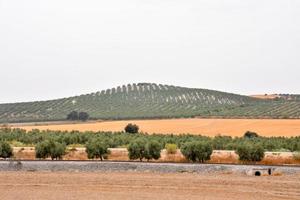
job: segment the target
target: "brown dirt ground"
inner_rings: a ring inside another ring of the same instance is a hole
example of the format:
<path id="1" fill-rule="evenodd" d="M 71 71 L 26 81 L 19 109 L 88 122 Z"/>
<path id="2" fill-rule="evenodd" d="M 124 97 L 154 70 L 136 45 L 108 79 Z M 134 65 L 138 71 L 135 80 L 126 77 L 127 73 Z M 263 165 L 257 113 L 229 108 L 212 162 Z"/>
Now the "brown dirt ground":
<path id="1" fill-rule="evenodd" d="M 83 199 L 98 199 L 113 200 L 117 199 L 128 200 L 149 199 L 191 200 L 195 199 L 216 200 L 256 200 L 260 199 L 269 200 L 293 200 L 300 199 L 300 174 L 294 175 L 271 176 L 265 177 L 254 177 L 245 175 L 220 173 L 214 174 L 199 174 L 185 173 L 169 174 L 130 172 L 109 172 L 105 173 L 101 172 L 89 172 L 85 173 L 81 172 L 0 172 L 0 199 L 11 200 L 17 199 L 20 200 L 26 199 L 37 200 L 44 199 L 48 200 Z"/>
<path id="2" fill-rule="evenodd" d="M 142 132 L 153 133 L 178 134 L 185 133 L 198 134 L 210 136 L 215 136 L 219 134 L 234 136 L 242 136 L 247 131 L 254 131 L 263 136 L 300 136 L 300 120 L 284 120 L 274 119 L 276 120 L 268 119 L 167 119 L 165 120 L 141 120 L 119 121 L 108 121 L 91 123 L 73 124 L 27 126 L 18 125 L 17 127 L 29 130 L 36 129 L 45 130 L 49 129 L 54 130 L 65 130 L 72 131 L 70 130 L 89 131 L 122 131 L 128 123 L 133 123 L 137 124 Z"/>

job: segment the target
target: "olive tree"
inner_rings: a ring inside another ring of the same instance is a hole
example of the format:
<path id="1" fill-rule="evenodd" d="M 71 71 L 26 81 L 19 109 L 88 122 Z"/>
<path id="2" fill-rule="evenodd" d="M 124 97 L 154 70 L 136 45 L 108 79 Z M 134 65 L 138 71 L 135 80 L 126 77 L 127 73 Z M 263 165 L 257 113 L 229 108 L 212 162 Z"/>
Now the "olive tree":
<path id="1" fill-rule="evenodd" d="M 261 144 L 257 144 L 245 143 L 238 146 L 236 152 L 239 156 L 239 160 L 244 161 L 257 162 L 261 161 L 264 157 L 264 153 L 265 151 L 262 145 Z"/>
<path id="2" fill-rule="evenodd" d="M 200 162 L 202 163 L 208 160 L 210 160 L 211 155 L 213 151 L 212 147 L 210 143 L 205 141 L 191 141 L 193 142 L 188 142 L 182 145 L 180 149 L 182 153 L 186 158 L 187 159 L 193 162 Z"/>
<path id="3" fill-rule="evenodd" d="M 0 157 L 5 158 L 3 159 L 9 158 L 13 156 L 13 150 L 11 146 L 6 142 L 0 142 Z"/>
<path id="4" fill-rule="evenodd" d="M 102 161 L 105 157 L 106 158 L 109 153 L 108 146 L 108 144 L 104 141 L 101 140 L 97 138 L 98 139 L 93 139 L 89 141 L 86 145 L 86 153 L 88 154 L 88 158 L 91 159 L 98 158 Z"/>
<path id="5" fill-rule="evenodd" d="M 162 148 L 159 142 L 158 142 L 154 140 L 147 141 L 144 139 L 139 138 L 129 143 L 128 149 L 129 157 L 131 160 L 135 160 L 139 159 L 141 162 L 143 159 L 147 159 L 148 161 L 152 159 L 156 160 L 160 158 L 160 153 Z"/>
<path id="6" fill-rule="evenodd" d="M 151 141 L 147 142 L 146 146 L 146 150 L 145 159 L 149 160 L 148 161 L 152 159 L 157 160 L 160 158 L 161 154 L 162 147 L 161 147 L 160 143 L 154 140 L 149 140 Z"/>
<path id="7" fill-rule="evenodd" d="M 128 147 L 128 155 L 130 159 L 130 160 L 134 160 L 139 159 L 141 161 L 145 158 L 146 152 L 146 140 L 144 139 L 139 138 L 131 142 L 130 143 Z"/>
<path id="8" fill-rule="evenodd" d="M 62 159 L 62 156 L 65 155 L 66 149 L 66 148 L 65 144 L 59 143 L 53 140 L 47 140 L 37 144 L 35 148 L 36 154 L 36 158 L 38 158 L 45 159 L 50 157 L 52 160 L 57 159 Z"/>

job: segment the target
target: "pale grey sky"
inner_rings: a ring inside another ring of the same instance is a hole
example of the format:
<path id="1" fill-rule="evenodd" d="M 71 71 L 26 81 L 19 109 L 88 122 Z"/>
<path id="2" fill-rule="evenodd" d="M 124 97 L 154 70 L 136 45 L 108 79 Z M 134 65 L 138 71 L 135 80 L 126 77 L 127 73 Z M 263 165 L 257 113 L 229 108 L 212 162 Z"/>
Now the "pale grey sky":
<path id="1" fill-rule="evenodd" d="M 192 87 L 213 89 L 243 94 L 272 93 L 300 93 L 300 0 L 111 0 L 107 1 L 89 0 L 0 0 L 0 67 L 1 71 L 0 86 L 0 102 L 9 102 L 51 99 L 98 91 L 127 83 L 150 82 Z"/>

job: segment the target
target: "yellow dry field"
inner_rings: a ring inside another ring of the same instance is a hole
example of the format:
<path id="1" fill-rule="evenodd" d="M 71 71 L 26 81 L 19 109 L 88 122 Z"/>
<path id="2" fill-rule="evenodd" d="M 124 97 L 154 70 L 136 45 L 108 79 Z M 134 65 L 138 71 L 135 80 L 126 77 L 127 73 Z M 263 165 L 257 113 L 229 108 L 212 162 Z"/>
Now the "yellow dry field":
<path id="1" fill-rule="evenodd" d="M 236 136 L 242 136 L 247 131 L 254 131 L 258 133 L 262 136 L 300 136 L 300 120 L 259 119 L 166 119 L 164 120 L 142 120 L 114 121 L 92 122 L 73 124 L 62 124 L 36 125 L 38 126 L 30 125 L 19 125 L 14 127 L 22 128 L 28 130 L 36 129 L 45 130 L 65 130 L 70 131 L 74 130 L 83 131 L 122 131 L 128 123 L 132 123 L 136 124 L 140 127 L 140 131 L 149 133 L 178 134 L 186 133 L 195 134 L 199 134 L 209 136 L 223 135 Z"/>

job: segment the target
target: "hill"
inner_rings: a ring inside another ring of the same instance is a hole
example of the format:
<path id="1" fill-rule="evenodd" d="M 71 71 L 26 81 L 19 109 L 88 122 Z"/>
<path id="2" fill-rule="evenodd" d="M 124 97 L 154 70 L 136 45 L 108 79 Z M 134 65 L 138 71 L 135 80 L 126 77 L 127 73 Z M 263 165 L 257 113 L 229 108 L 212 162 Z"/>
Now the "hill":
<path id="1" fill-rule="evenodd" d="M 126 85 L 89 94 L 53 100 L 32 102 L 18 103 L 0 104 L 0 123 L 17 122 L 46 121 L 65 120 L 68 113 L 72 111 L 81 111 L 88 112 L 93 119 L 126 119 L 161 118 L 200 117 L 242 118 L 300 118 L 300 102 L 298 96 L 292 100 L 281 99 L 265 100 L 251 97 L 205 89 L 188 88 L 157 84 L 143 83 Z"/>

